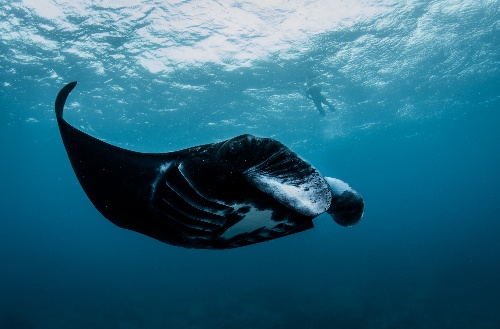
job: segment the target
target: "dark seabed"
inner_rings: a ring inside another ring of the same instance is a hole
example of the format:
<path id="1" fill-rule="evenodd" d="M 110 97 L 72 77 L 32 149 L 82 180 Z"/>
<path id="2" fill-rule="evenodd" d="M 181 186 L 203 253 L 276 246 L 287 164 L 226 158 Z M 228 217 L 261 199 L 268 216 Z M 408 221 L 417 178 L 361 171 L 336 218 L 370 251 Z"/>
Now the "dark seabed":
<path id="1" fill-rule="evenodd" d="M 301 0 L 273 2 L 255 1 L 102 1 L 0 0 L 0 214 L 0 329 L 121 328 L 500 328 L 500 174 L 500 45 L 500 1 L 359 1 Z M 79 83 L 69 98 L 66 119 L 80 129 L 110 143 L 138 151 L 164 152 L 221 140 L 245 133 L 279 139 L 323 173 L 346 181 L 365 197 L 365 215 L 358 225 L 345 229 L 325 215 L 316 218 L 314 229 L 277 240 L 226 251 L 190 250 L 171 246 L 110 224 L 91 204 L 74 175 L 59 134 L 52 106 L 60 87 L 76 79 Z M 322 118 L 305 95 L 304 85 L 308 79 L 318 84 L 337 109 Z"/>

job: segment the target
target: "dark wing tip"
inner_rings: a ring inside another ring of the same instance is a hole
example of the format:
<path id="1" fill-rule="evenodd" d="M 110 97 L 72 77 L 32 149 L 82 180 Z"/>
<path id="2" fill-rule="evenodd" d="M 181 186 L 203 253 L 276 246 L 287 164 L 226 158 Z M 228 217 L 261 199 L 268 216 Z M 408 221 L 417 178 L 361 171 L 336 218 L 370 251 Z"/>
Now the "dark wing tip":
<path id="1" fill-rule="evenodd" d="M 69 94 L 74 88 L 76 86 L 77 82 L 78 81 L 75 81 L 68 84 L 61 89 L 58 94 L 55 103 L 55 107 L 56 117 L 61 118 L 62 118 L 63 113 L 64 105 Z"/>

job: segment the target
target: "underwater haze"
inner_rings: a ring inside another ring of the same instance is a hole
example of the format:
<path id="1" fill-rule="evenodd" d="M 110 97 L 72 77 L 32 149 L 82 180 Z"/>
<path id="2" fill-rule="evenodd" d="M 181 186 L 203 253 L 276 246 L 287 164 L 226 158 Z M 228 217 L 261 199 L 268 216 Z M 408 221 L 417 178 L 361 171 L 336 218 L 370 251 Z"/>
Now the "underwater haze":
<path id="1" fill-rule="evenodd" d="M 273 1 L 119 0 L 0 0 L 0 329 L 161 328 L 231 329 L 240 328 L 384 328 L 500 328 L 500 127 L 500 0 L 451 0 L 405 1 L 387 0 L 279 0 Z M 66 103 L 65 120 L 82 131 L 114 145 L 141 152 L 166 152 L 219 141 L 245 133 L 278 139 L 326 175 L 346 181 L 365 198 L 364 218 L 354 227 L 340 227 L 326 214 L 314 219 L 314 229 L 267 242 L 229 250 L 196 250 L 171 246 L 112 224 L 95 209 L 78 183 L 61 140 L 53 107 L 58 90 L 71 81 L 79 81 Z M 307 82 L 319 85 L 336 110 L 322 117 L 304 91 Z"/>

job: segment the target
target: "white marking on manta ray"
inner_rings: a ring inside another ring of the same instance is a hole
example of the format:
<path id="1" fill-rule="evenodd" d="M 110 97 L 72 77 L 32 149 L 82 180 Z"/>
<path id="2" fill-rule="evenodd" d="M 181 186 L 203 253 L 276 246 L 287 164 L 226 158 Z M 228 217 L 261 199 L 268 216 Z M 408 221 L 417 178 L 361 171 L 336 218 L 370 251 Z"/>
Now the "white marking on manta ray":
<path id="1" fill-rule="evenodd" d="M 156 191 L 156 187 L 161 177 L 169 167 L 171 163 L 169 162 L 167 162 L 163 164 L 158 168 L 158 174 L 156 178 L 152 184 L 152 187 L 151 200 L 154 196 Z"/>
<path id="2" fill-rule="evenodd" d="M 229 239 L 239 234 L 251 232 L 260 228 L 265 228 L 265 230 L 273 230 L 274 227 L 281 223 L 286 221 L 277 222 L 271 219 L 273 214 L 272 210 L 265 210 L 261 211 L 250 205 L 234 205 L 235 211 L 244 207 L 250 206 L 250 211 L 244 215 L 244 218 L 232 226 L 227 229 L 221 236 L 223 238 Z"/>
<path id="3" fill-rule="evenodd" d="M 325 179 L 329 184 L 333 195 L 341 195 L 343 192 L 348 191 L 355 193 L 355 192 L 348 184 L 343 181 L 339 179 L 329 177 L 325 177 Z"/>
<path id="4" fill-rule="evenodd" d="M 298 186 L 293 186 L 293 182 L 283 182 L 277 178 L 262 175 L 254 177 L 260 184 L 259 188 L 275 197 L 287 206 L 292 207 L 299 213 L 309 216 L 317 216 L 325 211 L 330 206 L 331 198 L 325 197 L 324 193 L 319 192 L 317 187 L 313 185 L 315 180 L 312 180 L 311 184 L 298 184 Z"/>

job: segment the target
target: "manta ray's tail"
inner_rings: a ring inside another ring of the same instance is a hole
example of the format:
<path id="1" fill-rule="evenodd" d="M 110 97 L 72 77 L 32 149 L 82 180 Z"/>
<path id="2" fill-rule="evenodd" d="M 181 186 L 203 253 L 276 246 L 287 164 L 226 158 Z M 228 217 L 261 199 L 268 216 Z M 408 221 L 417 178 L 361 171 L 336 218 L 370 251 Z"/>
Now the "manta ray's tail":
<path id="1" fill-rule="evenodd" d="M 68 84 L 60 90 L 60 91 L 57 96 L 55 104 L 55 110 L 57 118 L 62 118 L 64 106 L 67 98 L 70 92 L 73 90 L 77 83 L 76 81 L 75 81 Z"/>

